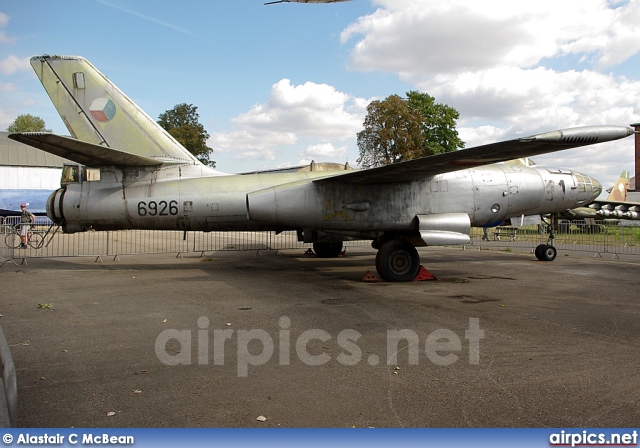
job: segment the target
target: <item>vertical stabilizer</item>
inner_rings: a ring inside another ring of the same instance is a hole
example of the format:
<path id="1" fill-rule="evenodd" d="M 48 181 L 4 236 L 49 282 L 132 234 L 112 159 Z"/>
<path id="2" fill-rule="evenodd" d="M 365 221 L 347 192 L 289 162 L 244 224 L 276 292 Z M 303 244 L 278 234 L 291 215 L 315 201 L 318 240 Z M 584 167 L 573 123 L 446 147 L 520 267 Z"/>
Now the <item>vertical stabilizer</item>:
<path id="1" fill-rule="evenodd" d="M 78 140 L 170 163 L 201 164 L 197 159 L 134 103 L 88 61 L 80 57 L 48 56 L 31 57 L 31 64 L 72 136 Z"/>
<path id="2" fill-rule="evenodd" d="M 623 202 L 627 201 L 627 192 L 630 188 L 630 175 L 628 171 L 623 171 L 620 176 L 618 180 L 614 186 L 611 190 L 609 195 L 607 198 L 608 201 L 617 202 Z"/>

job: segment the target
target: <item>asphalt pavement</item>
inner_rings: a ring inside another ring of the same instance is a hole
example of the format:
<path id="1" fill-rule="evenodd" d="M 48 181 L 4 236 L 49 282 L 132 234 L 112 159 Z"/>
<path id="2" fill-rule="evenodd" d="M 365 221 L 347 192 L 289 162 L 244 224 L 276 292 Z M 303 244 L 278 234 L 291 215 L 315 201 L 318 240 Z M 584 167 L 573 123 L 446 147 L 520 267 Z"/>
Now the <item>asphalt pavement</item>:
<path id="1" fill-rule="evenodd" d="M 375 250 L 356 246 L 340 259 L 321 259 L 302 254 L 302 250 L 210 253 L 180 258 L 170 255 L 121 256 L 118 260 L 86 258 L 27 259 L 28 265 L 5 264 L 0 270 L 0 323 L 10 344 L 18 376 L 18 427 L 542 427 L 633 427 L 640 421 L 640 303 L 637 296 L 640 259 L 613 260 L 560 253 L 555 262 L 539 262 L 529 253 L 432 248 L 420 249 L 423 264 L 438 278 L 434 281 L 399 284 L 361 281 L 367 271 L 374 271 Z"/>

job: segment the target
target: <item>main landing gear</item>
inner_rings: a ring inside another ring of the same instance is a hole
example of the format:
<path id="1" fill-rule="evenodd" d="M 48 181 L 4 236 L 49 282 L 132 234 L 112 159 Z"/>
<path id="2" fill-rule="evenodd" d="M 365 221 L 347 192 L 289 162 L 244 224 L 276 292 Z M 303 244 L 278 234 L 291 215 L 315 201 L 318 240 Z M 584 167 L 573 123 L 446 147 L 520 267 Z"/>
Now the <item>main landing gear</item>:
<path id="1" fill-rule="evenodd" d="M 549 244 L 541 244 L 536 247 L 534 252 L 537 259 L 541 261 L 553 261 L 557 256 L 557 250 L 553 244 L 555 236 L 554 230 L 557 226 L 558 222 L 558 214 L 551 215 L 551 224 L 542 218 L 547 226 L 549 233 L 549 239 L 548 237 Z"/>
<path id="2" fill-rule="evenodd" d="M 417 275 L 420 269 L 420 257 L 415 247 L 407 241 L 401 240 L 390 240 L 383 243 L 378 249 L 375 262 L 377 271 L 381 278 L 387 281 L 398 282 L 405 282 L 413 280 Z"/>
<path id="3" fill-rule="evenodd" d="M 416 278 L 420 270 L 420 258 L 415 246 L 405 240 L 397 239 L 393 239 L 381 243 L 377 241 L 373 243 L 374 248 L 378 249 L 375 262 L 377 272 L 383 280 L 394 282 L 404 282 L 411 281 Z M 313 242 L 313 249 L 316 255 L 321 258 L 334 258 L 339 256 L 343 249 L 343 242 Z"/>
<path id="4" fill-rule="evenodd" d="M 313 249 L 316 255 L 321 258 L 333 258 L 338 257 L 341 253 L 343 249 L 343 241 L 337 241 L 333 242 L 313 242 Z"/>

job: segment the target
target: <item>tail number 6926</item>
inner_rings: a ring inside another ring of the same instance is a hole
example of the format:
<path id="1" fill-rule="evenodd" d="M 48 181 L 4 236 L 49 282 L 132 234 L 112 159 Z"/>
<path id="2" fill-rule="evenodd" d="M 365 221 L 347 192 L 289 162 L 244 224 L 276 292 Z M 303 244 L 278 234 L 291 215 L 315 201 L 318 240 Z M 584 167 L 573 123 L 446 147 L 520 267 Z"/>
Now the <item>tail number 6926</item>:
<path id="1" fill-rule="evenodd" d="M 138 204 L 137 211 L 139 216 L 163 216 L 178 215 L 178 202 L 175 200 L 168 201 L 170 202 L 164 201 L 157 202 L 153 201 L 146 202 L 141 200 Z"/>

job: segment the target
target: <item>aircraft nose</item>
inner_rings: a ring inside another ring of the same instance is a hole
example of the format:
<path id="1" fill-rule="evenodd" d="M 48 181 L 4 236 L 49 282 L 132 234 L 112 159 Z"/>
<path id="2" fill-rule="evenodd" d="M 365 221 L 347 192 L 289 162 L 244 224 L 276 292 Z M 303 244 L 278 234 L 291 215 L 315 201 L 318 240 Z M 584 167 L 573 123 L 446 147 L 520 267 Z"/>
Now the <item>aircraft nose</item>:
<path id="1" fill-rule="evenodd" d="M 593 186 L 592 201 L 596 199 L 602 192 L 602 186 L 599 181 L 598 182 L 595 178 L 591 178 L 591 182 Z"/>

